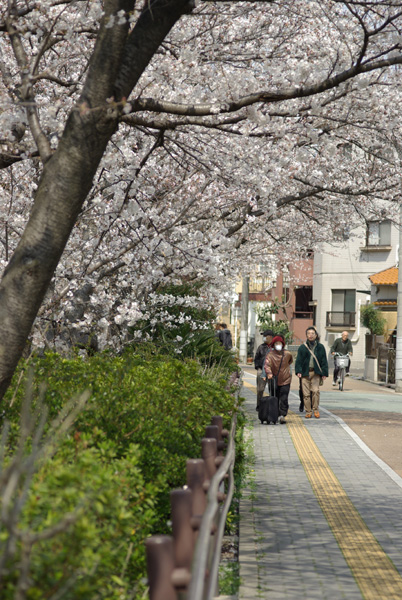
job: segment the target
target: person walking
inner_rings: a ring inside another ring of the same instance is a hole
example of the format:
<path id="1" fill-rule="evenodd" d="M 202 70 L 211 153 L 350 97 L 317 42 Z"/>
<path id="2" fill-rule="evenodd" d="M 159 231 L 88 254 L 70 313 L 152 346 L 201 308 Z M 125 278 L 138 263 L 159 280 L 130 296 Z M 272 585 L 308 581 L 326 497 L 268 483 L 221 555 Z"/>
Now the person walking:
<path id="1" fill-rule="evenodd" d="M 219 332 L 219 338 L 223 347 L 227 350 L 230 350 L 232 347 L 232 338 L 231 333 L 227 327 L 226 323 L 221 323 L 221 329 Z"/>
<path id="2" fill-rule="evenodd" d="M 334 357 L 335 363 L 333 375 L 333 381 L 332 385 L 336 386 L 337 381 L 339 372 L 339 368 L 337 365 L 335 354 L 341 355 L 342 356 L 349 355 L 348 365 L 346 368 L 346 376 L 349 376 L 350 365 L 351 363 L 350 358 L 353 354 L 353 349 L 351 341 L 349 338 L 349 334 L 347 331 L 343 331 L 340 338 L 336 339 L 330 350 L 331 353 Z"/>
<path id="3" fill-rule="evenodd" d="M 214 327 L 214 329 L 215 337 L 220 344 L 222 344 L 221 337 L 221 325 L 220 323 L 216 323 Z"/>
<path id="4" fill-rule="evenodd" d="M 281 336 L 275 336 L 271 343 L 273 350 L 266 355 L 264 366 L 268 381 L 276 380 L 273 391 L 277 397 L 279 402 L 279 423 L 283 424 L 286 423 L 285 417 L 287 416 L 289 407 L 288 400 L 292 375 L 289 368 L 293 361 L 293 355 L 287 350 L 285 350 L 285 339 Z"/>
<path id="5" fill-rule="evenodd" d="M 306 331 L 307 341 L 299 347 L 295 365 L 295 373 L 302 381 L 302 385 L 304 405 L 306 412 L 305 418 L 311 418 L 313 410 L 315 418 L 320 418 L 319 409 L 320 392 L 319 390 L 320 382 L 324 380 L 328 377 L 328 363 L 325 348 L 319 341 L 319 335 L 314 327 L 308 327 Z"/>
<path id="6" fill-rule="evenodd" d="M 258 412 L 259 404 L 264 392 L 266 384 L 266 380 L 265 373 L 263 373 L 263 369 L 266 356 L 272 349 L 271 344 L 274 334 L 273 330 L 268 329 L 263 332 L 264 342 L 258 346 L 254 359 L 254 365 L 257 372 L 256 380 L 257 388 L 257 402 L 256 409 Z"/>

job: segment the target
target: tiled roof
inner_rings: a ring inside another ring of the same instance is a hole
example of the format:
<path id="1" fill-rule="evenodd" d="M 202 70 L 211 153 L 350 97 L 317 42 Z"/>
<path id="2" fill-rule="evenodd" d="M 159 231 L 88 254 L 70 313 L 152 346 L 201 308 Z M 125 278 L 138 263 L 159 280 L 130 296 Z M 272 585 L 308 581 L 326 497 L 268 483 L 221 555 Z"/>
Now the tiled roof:
<path id="1" fill-rule="evenodd" d="M 375 285 L 397 285 L 398 281 L 398 267 L 392 267 L 382 271 L 373 275 L 369 276 L 371 283 Z"/>
<path id="2" fill-rule="evenodd" d="M 395 300 L 379 300 L 374 302 L 374 305 L 379 306 L 397 306 L 397 301 Z"/>

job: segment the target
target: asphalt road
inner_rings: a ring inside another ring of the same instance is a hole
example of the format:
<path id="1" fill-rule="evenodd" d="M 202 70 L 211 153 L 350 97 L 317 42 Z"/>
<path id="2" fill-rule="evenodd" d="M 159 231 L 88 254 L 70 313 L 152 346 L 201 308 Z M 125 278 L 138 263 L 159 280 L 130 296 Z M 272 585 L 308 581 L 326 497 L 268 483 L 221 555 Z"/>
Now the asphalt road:
<path id="1" fill-rule="evenodd" d="M 345 380 L 345 384 L 343 392 L 332 386 L 332 375 L 327 379 L 321 388 L 320 405 L 341 418 L 375 454 L 391 467 L 402 478 L 402 446 L 401 442 L 402 426 L 402 394 L 397 394 L 392 389 L 358 379 L 352 375 Z M 291 388 L 291 392 L 298 394 L 298 380 L 293 374 Z M 244 371 L 255 376 L 256 372 L 252 366 L 241 365 Z"/>

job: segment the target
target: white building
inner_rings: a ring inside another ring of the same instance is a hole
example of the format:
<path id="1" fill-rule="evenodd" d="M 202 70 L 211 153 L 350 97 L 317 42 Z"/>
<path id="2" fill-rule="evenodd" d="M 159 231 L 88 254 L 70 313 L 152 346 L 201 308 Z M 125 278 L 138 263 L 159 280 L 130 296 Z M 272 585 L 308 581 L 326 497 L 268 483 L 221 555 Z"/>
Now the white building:
<path id="1" fill-rule="evenodd" d="M 314 254 L 313 300 L 315 315 L 314 323 L 321 336 L 321 341 L 328 351 L 336 338 L 340 336 L 342 331 L 347 330 L 353 346 L 352 369 L 363 370 L 365 355 L 365 335 L 369 331 L 360 325 L 360 306 L 370 301 L 370 293 L 371 283 L 368 276 L 394 266 L 398 261 L 397 253 L 398 247 L 398 231 L 395 225 L 389 220 L 369 222 L 367 228 L 362 227 L 354 231 L 352 236 L 341 246 L 325 245 L 322 250 Z"/>

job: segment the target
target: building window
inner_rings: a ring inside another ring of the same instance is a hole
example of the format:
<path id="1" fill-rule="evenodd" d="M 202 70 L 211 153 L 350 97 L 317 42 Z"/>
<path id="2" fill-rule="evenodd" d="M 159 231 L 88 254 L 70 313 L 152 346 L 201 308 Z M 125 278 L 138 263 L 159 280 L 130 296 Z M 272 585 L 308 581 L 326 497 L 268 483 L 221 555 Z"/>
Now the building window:
<path id="1" fill-rule="evenodd" d="M 367 223 L 367 229 L 366 246 L 391 246 L 391 221 L 387 220 L 382 221 L 371 221 Z"/>
<path id="2" fill-rule="evenodd" d="M 343 290 L 333 289 L 332 292 L 332 310 L 327 313 L 326 327 L 355 327 L 356 311 L 355 312 L 356 298 L 356 291 L 352 289 L 341 289 Z"/>
<path id="3" fill-rule="evenodd" d="M 294 317 L 296 318 L 311 319 L 313 315 L 312 309 L 309 303 L 312 301 L 312 286 L 300 286 L 295 289 L 295 310 Z"/>
<path id="4" fill-rule="evenodd" d="M 336 290 L 332 289 L 332 311 L 347 312 L 355 312 L 355 305 L 356 291 L 352 289 L 340 290 Z"/>

